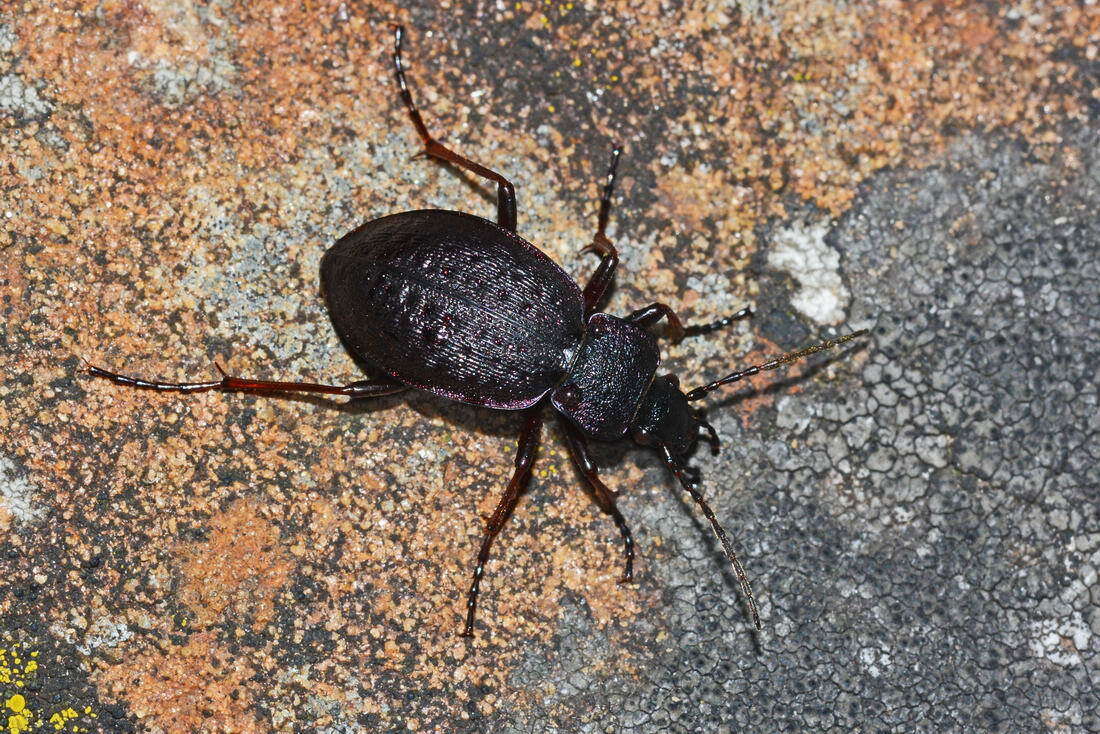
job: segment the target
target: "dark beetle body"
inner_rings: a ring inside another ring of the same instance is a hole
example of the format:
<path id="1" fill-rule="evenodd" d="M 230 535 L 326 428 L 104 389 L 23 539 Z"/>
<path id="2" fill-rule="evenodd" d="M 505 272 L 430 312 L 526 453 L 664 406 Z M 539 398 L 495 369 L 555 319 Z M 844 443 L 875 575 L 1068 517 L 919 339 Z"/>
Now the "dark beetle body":
<path id="1" fill-rule="evenodd" d="M 660 362 L 657 341 L 643 329 L 607 314 L 593 314 L 585 324 L 581 290 L 572 279 L 534 245 L 488 220 L 459 211 L 423 210 L 392 215 L 367 222 L 340 239 L 325 255 L 321 264 L 321 284 L 336 331 L 354 354 L 400 383 L 455 400 L 496 409 L 517 410 L 531 407 L 552 391 L 551 403 L 589 437 L 602 440 L 622 440 L 636 415 Z"/>
<path id="2" fill-rule="evenodd" d="M 589 454 L 587 440 L 631 441 L 655 450 L 706 517 L 736 575 L 756 627 L 760 628 L 759 614 L 746 575 L 723 528 L 698 490 L 698 474 L 686 464 L 701 435 L 706 435 L 717 454 L 719 437 L 701 410 L 690 405 L 715 389 L 848 341 L 867 332 L 856 332 L 734 372 L 684 394 L 675 375 L 658 375 L 659 345 L 648 329 L 664 318 L 673 341 L 714 331 L 752 314 L 748 307 L 712 323 L 685 326 L 667 305 L 655 302 L 622 318 L 597 312 L 612 283 L 618 263 L 618 252 L 605 233 L 620 149 L 616 146 L 600 201 L 596 232 L 587 250 L 601 257 L 583 289 L 539 249 L 517 235 L 515 187 L 504 176 L 447 148 L 431 136 L 410 94 L 401 61 L 402 28 L 396 27 L 393 61 L 401 98 L 427 154 L 492 182 L 497 186 L 497 222 L 455 211 L 423 210 L 391 215 L 365 223 L 337 241 L 321 261 L 321 284 L 334 326 L 349 350 L 379 374 L 343 385 L 241 378 L 222 373 L 220 379 L 195 382 L 167 382 L 123 375 L 89 365 L 88 374 L 128 386 L 162 391 L 297 392 L 341 395 L 358 400 L 376 398 L 413 388 L 477 406 L 521 412 L 522 423 L 512 476 L 485 528 L 469 590 L 464 635 L 472 635 L 480 586 L 492 543 L 512 513 L 533 471 L 547 405 L 557 414 L 568 451 L 598 507 L 613 520 L 623 540 L 624 582 L 633 579 L 634 542 L 631 532 Z"/>

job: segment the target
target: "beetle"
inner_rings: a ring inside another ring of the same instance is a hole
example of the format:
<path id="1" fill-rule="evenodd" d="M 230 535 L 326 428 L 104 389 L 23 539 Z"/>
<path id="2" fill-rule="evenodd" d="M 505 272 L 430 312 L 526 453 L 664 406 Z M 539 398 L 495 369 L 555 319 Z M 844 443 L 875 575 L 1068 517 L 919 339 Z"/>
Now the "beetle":
<path id="1" fill-rule="evenodd" d="M 320 271 L 322 290 L 334 328 L 351 354 L 377 371 L 370 379 L 339 385 L 248 379 L 222 374 L 216 381 L 177 383 L 146 380 L 87 365 L 86 373 L 129 387 L 188 393 L 214 390 L 269 393 L 300 392 L 343 395 L 357 401 L 414 389 L 475 406 L 520 413 L 522 420 L 513 474 L 485 528 L 467 597 L 463 636 L 472 636 L 480 586 L 492 546 L 530 479 L 547 410 L 555 412 L 573 462 L 590 487 L 598 507 L 612 519 L 622 537 L 624 570 L 620 582 L 633 580 L 634 544 L 632 534 L 589 454 L 589 441 L 631 441 L 654 450 L 706 517 L 736 575 L 756 629 L 762 625 L 747 575 L 724 529 L 699 491 L 699 473 L 686 462 L 703 434 L 717 455 L 719 438 L 702 411 L 689 405 L 720 387 L 834 347 L 868 333 L 862 329 L 737 371 L 685 393 L 674 374 L 658 374 L 661 353 L 651 328 L 664 318 L 672 342 L 715 331 L 751 315 L 749 307 L 711 323 L 685 326 L 669 306 L 656 302 L 621 318 L 598 311 L 614 278 L 619 257 L 606 232 L 621 149 L 615 145 L 599 203 L 596 233 L 584 251 L 598 254 L 601 259 L 583 289 L 543 252 L 517 234 L 515 186 L 501 174 L 452 151 L 432 137 L 409 90 L 402 58 L 404 27 L 395 26 L 393 58 L 399 96 L 424 147 L 422 154 L 469 171 L 497 185 L 497 222 L 460 212 L 430 209 L 399 213 L 368 221 L 338 240 L 323 256 Z"/>

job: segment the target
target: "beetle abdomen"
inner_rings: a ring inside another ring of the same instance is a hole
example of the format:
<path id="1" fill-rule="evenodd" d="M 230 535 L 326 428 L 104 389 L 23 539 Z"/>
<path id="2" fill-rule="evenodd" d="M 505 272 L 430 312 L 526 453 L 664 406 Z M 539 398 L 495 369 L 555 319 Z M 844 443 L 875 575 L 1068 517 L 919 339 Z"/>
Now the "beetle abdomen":
<path id="1" fill-rule="evenodd" d="M 322 286 L 336 330 L 354 353 L 403 383 L 455 400 L 501 409 L 520 409 L 533 404 L 562 378 L 579 343 L 582 330 L 583 302 L 579 288 L 556 264 L 530 243 L 484 219 L 460 212 L 428 210 L 402 213 L 367 222 L 339 240 L 323 257 L 321 269 Z"/>

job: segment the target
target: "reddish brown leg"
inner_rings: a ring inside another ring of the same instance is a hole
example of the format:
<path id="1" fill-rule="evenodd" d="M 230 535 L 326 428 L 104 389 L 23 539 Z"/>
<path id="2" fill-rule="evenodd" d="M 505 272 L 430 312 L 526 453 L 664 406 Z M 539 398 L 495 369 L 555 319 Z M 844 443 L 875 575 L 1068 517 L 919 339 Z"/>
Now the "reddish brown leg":
<path id="1" fill-rule="evenodd" d="M 431 136 L 410 93 L 403 68 L 401 54 L 404 31 L 403 26 L 396 26 L 395 31 L 395 47 L 393 59 L 401 96 L 418 134 L 424 145 L 424 154 L 456 165 L 497 184 L 497 192 L 498 224 L 507 231 L 515 232 L 517 223 L 516 202 L 513 184 L 500 174 L 452 151 L 441 144 Z"/>
<path id="2" fill-rule="evenodd" d="M 750 308 L 743 308 L 730 316 L 705 324 L 684 326 L 679 318 L 670 307 L 662 303 L 654 303 L 627 316 L 624 320 L 644 328 L 648 327 L 656 323 L 663 317 L 667 319 L 669 326 L 669 337 L 675 344 L 688 336 L 694 336 L 709 333 L 725 327 L 738 320 L 751 316 L 752 312 Z"/>
<path id="3" fill-rule="evenodd" d="M 618 162 L 621 154 L 621 147 L 616 145 L 613 150 L 612 159 L 607 175 L 601 198 L 598 216 L 598 228 L 591 244 L 582 249 L 582 253 L 591 251 L 601 255 L 601 261 L 583 291 L 586 317 L 594 313 L 604 297 L 613 279 L 619 260 L 616 248 L 606 236 L 605 232 L 610 211 L 611 198 L 617 173 Z"/>
<path id="4" fill-rule="evenodd" d="M 543 419 L 542 415 L 543 405 L 539 404 L 525 411 L 524 424 L 519 437 L 514 473 L 493 514 L 487 524 L 477 559 L 472 582 L 467 598 L 467 615 L 462 637 L 472 637 L 480 585 L 492 543 L 513 511 L 529 479 L 538 447 Z"/>
<path id="5" fill-rule="evenodd" d="M 627 315 L 625 320 L 642 328 L 646 328 L 655 324 L 663 317 L 667 319 L 669 336 L 674 343 L 680 342 L 685 337 L 685 329 L 679 318 L 670 307 L 662 303 L 655 303 Z"/>
<path id="6" fill-rule="evenodd" d="M 589 456 L 585 439 L 576 428 L 565 419 L 560 419 L 559 423 L 564 431 L 571 456 L 577 468 L 584 476 L 593 490 L 596 501 L 601 510 L 612 517 L 622 536 L 624 547 L 624 571 L 619 583 L 627 583 L 633 579 L 634 542 L 631 533 L 614 501 L 614 494 L 599 478 L 598 469 Z"/>
<path id="7" fill-rule="evenodd" d="M 354 399 L 385 396 L 407 390 L 407 386 L 388 378 L 381 378 L 355 382 L 340 386 L 301 382 L 292 382 L 257 380 L 233 377 L 228 375 L 216 364 L 222 379 L 202 382 L 175 383 L 149 380 L 115 373 L 90 365 L 85 369 L 88 375 L 103 378 L 120 385 L 150 390 L 189 393 L 209 391 L 274 393 L 281 392 L 300 392 L 344 395 Z"/>

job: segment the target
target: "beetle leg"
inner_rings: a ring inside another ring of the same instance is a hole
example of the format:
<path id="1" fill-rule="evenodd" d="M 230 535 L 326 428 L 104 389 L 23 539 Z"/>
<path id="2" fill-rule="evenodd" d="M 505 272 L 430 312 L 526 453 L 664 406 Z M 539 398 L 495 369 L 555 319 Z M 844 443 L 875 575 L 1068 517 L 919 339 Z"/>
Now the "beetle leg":
<path id="1" fill-rule="evenodd" d="M 519 437 L 514 473 L 493 514 L 487 524 L 479 551 L 471 585 L 467 598 L 467 614 L 462 637 L 472 637 L 480 583 L 484 574 L 484 569 L 493 542 L 512 513 L 530 477 L 541 434 L 543 405 L 541 403 L 525 411 L 525 421 Z"/>
<path id="2" fill-rule="evenodd" d="M 661 303 L 655 303 L 636 311 L 627 316 L 625 320 L 642 328 L 648 327 L 656 323 L 663 317 L 667 319 L 669 326 L 669 336 L 674 343 L 679 343 L 684 337 L 709 333 L 725 327 L 736 321 L 752 315 L 751 309 L 747 307 L 742 309 L 728 317 L 704 324 L 684 326 L 679 318 L 668 305 Z"/>
<path id="3" fill-rule="evenodd" d="M 697 416 L 698 423 L 707 433 L 707 439 L 710 444 L 712 456 L 718 456 L 720 452 L 720 440 L 716 430 L 705 418 L 705 415 L 700 412 Z"/>
<path id="4" fill-rule="evenodd" d="M 663 317 L 667 319 L 669 335 L 674 344 L 682 341 L 685 335 L 685 329 L 680 319 L 668 305 L 661 303 L 653 303 L 626 316 L 624 320 L 641 328 L 647 328 L 657 323 Z"/>
<path id="5" fill-rule="evenodd" d="M 221 379 L 202 382 L 175 383 L 149 380 L 115 373 L 89 364 L 84 371 L 91 376 L 106 379 L 118 385 L 160 391 L 191 393 L 208 391 L 277 393 L 284 392 L 300 392 L 345 395 L 353 399 L 376 397 L 398 393 L 409 388 L 405 385 L 388 378 L 380 378 L 354 382 L 341 386 L 311 383 L 256 380 L 229 376 L 215 363 L 218 370 L 222 375 Z"/>
<path id="6" fill-rule="evenodd" d="M 601 261 L 585 287 L 583 294 L 586 316 L 593 314 L 603 298 L 613 279 L 619 260 L 617 250 L 607 237 L 605 233 L 610 211 L 611 199 L 617 174 L 618 161 L 621 155 L 621 146 L 615 145 L 605 184 L 602 192 L 598 214 L 598 227 L 592 243 L 583 248 L 581 252 L 595 252 L 601 255 Z"/>
<path id="7" fill-rule="evenodd" d="M 401 98 L 424 145 L 423 154 L 456 165 L 497 184 L 497 223 L 506 230 L 515 232 L 517 222 L 515 193 L 513 184 L 500 174 L 462 156 L 447 148 L 433 138 L 427 128 L 409 90 L 403 66 L 401 53 L 404 34 L 404 26 L 396 26 L 393 59 Z"/>
<path id="8" fill-rule="evenodd" d="M 605 295 L 614 277 L 614 273 L 619 261 L 617 250 L 611 242 L 602 234 L 597 234 L 592 244 L 586 247 L 584 251 L 596 251 L 602 256 L 599 264 L 584 289 L 583 296 L 585 307 L 585 315 L 588 316 L 595 312 Z"/>
<path id="9" fill-rule="evenodd" d="M 702 324 L 690 325 L 684 326 L 684 336 L 695 336 L 710 333 L 726 327 L 735 322 L 752 316 L 753 314 L 751 307 L 745 307 L 731 315 L 715 321 Z"/>
<path id="10" fill-rule="evenodd" d="M 599 478 L 598 469 L 589 456 L 586 442 L 582 434 L 564 418 L 559 420 L 566 437 L 568 447 L 575 465 L 591 486 L 597 504 L 603 512 L 611 516 L 622 536 L 624 547 L 624 572 L 619 583 L 629 583 L 633 578 L 634 542 L 630 531 L 614 500 L 614 494 Z"/>

